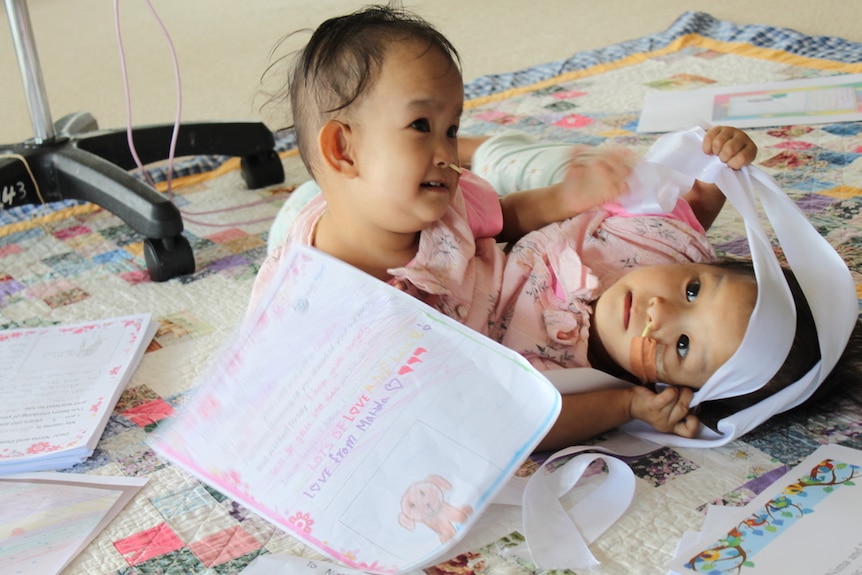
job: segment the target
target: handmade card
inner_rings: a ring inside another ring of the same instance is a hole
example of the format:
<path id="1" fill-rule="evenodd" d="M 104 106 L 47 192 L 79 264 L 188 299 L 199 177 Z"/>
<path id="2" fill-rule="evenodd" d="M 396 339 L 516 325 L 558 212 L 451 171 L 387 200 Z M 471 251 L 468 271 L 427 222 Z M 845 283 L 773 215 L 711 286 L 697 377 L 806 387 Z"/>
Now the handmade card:
<path id="1" fill-rule="evenodd" d="M 284 257 L 269 294 L 249 317 L 233 343 L 215 361 L 197 394 L 153 444 L 157 451 L 342 564 L 374 573 L 395 573 L 431 564 L 457 542 L 549 429 L 560 411 L 560 396 L 551 383 L 518 354 L 469 329 L 402 292 L 312 248 L 295 247 Z"/>
<path id="2" fill-rule="evenodd" d="M 66 325 L 0 331 L 0 475 L 33 471 L 65 469 L 88 458 L 96 446 L 117 401 L 138 365 L 158 326 L 147 313 Z"/>
<path id="3" fill-rule="evenodd" d="M 857 527 L 858 519 L 862 513 L 862 487 L 858 483 L 862 474 L 862 451 L 836 445 L 826 445 L 817 450 L 720 525 L 703 533 L 697 545 L 681 550 L 670 568 L 681 574 L 689 573 L 750 575 L 784 573 L 803 573 L 813 575 L 850 575 L 862 571 L 862 535 Z"/>

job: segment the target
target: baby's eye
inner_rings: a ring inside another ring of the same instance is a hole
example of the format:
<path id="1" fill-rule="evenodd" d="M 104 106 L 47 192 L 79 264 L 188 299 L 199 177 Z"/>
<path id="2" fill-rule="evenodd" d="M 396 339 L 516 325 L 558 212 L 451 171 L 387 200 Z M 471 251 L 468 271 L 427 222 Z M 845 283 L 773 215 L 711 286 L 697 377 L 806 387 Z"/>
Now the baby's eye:
<path id="1" fill-rule="evenodd" d="M 678 355 L 684 359 L 689 351 L 689 337 L 683 334 L 679 338 L 676 346 Z"/>
<path id="2" fill-rule="evenodd" d="M 421 132 L 430 132 L 430 124 L 428 120 L 424 118 L 415 120 L 411 123 L 410 127 Z"/>
<path id="3" fill-rule="evenodd" d="M 701 286 L 699 281 L 693 281 L 687 285 L 685 291 L 686 299 L 690 302 L 697 298 L 699 291 Z"/>
<path id="4" fill-rule="evenodd" d="M 447 137 L 452 138 L 457 138 L 459 126 L 452 126 L 448 129 L 447 133 Z"/>

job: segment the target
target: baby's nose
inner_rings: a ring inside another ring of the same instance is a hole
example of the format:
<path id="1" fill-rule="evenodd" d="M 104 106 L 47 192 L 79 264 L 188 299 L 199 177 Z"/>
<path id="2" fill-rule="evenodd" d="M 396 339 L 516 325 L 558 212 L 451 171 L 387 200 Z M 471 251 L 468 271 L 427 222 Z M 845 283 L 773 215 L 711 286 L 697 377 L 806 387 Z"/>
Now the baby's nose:
<path id="1" fill-rule="evenodd" d="M 668 301 L 659 296 L 654 296 L 649 300 L 649 304 L 646 311 L 646 318 L 650 331 L 655 331 L 660 329 L 668 323 L 672 314 Z"/>
<path id="2" fill-rule="evenodd" d="M 435 165 L 439 167 L 447 167 L 452 163 L 458 164 L 457 145 L 451 138 L 443 138 L 436 146 L 434 158 Z"/>
<path id="3" fill-rule="evenodd" d="M 457 165 L 458 161 L 457 155 L 452 153 L 448 153 L 444 151 L 440 151 L 435 157 L 435 166 L 442 168 L 447 168 L 453 165 Z"/>

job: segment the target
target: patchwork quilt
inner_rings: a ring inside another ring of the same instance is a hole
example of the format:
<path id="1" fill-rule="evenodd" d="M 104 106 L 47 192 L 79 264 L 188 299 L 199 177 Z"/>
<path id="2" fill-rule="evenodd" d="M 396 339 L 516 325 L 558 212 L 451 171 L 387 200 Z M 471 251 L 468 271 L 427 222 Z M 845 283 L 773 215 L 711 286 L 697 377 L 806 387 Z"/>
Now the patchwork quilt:
<path id="1" fill-rule="evenodd" d="M 284 186 L 247 191 L 234 161 L 223 158 L 197 158 L 181 163 L 171 193 L 184 218 L 196 261 L 196 273 L 161 283 L 150 282 L 143 257 L 142 238 L 111 213 L 88 204 L 69 202 L 0 212 L 0 328 L 74 322 L 150 311 L 161 327 L 112 415 L 93 457 L 65 472 L 148 477 L 149 483 L 65 571 L 65 575 L 237 574 L 260 554 L 281 553 L 320 559 L 317 554 L 229 498 L 154 455 L 147 438 L 186 401 L 208 363 L 241 320 L 255 274 L 264 256 L 269 223 L 294 187 L 308 178 L 293 150 L 295 142 L 289 133 L 277 137 L 288 177 Z M 546 139 L 596 145 L 621 145 L 643 153 L 657 136 L 634 132 L 647 90 L 677 90 L 862 72 L 862 45 L 765 26 L 738 26 L 701 13 L 686 13 L 665 32 L 514 73 L 480 78 L 467 86 L 468 104 L 461 130 L 467 134 L 488 134 L 505 129 L 525 131 Z M 590 547 L 601 563 L 594 574 L 664 573 L 684 530 L 700 528 L 706 505 L 743 505 L 820 445 L 832 442 L 862 449 L 862 407 L 850 400 L 835 400 L 815 411 L 783 414 L 726 447 L 707 449 L 668 448 L 626 461 L 637 475 L 637 489 L 629 512 Z M 847 261 L 858 283 L 862 268 L 862 123 L 785 126 L 747 130 L 759 146 L 758 165 L 773 175 Z M 547 574 L 507 551 L 523 541 L 520 532 L 512 531 L 475 544 L 425 572 L 429 575 L 480 575 Z M 720 252 L 744 255 L 747 248 L 741 221 L 727 208 L 709 234 Z M 529 474 L 541 461 L 539 455 L 524 464 L 521 473 Z M 730 573 L 745 573 L 744 566 L 728 566 Z M 589 474 L 599 478 L 604 471 L 599 464 Z M 164 167 L 150 171 L 164 181 Z"/>

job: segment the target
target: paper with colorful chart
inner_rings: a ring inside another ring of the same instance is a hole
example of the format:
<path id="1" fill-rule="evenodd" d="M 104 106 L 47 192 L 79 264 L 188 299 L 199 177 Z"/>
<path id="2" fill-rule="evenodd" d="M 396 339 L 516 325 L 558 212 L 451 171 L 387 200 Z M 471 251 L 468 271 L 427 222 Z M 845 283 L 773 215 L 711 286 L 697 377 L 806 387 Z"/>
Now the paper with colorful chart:
<path id="1" fill-rule="evenodd" d="M 717 524 L 701 533 L 697 543 L 679 551 L 671 566 L 671 572 L 688 573 L 750 575 L 784 573 L 803 573 L 811 575 L 850 575 L 862 572 L 862 534 L 858 527 L 862 507 L 862 451 L 838 445 L 827 445 L 819 448 L 730 517 L 723 515 Z"/>
<path id="2" fill-rule="evenodd" d="M 742 85 L 710 87 L 691 90 L 656 90 L 647 92 L 637 128 L 637 132 L 664 132 L 690 129 L 693 125 L 727 125 L 745 129 L 762 127 L 861 121 L 862 117 L 862 74 L 839 74 L 831 76 Z"/>
<path id="3" fill-rule="evenodd" d="M 460 539 L 553 424 L 560 410 L 560 396 L 553 386 L 522 357 L 454 321 L 404 293 L 312 248 L 296 246 L 284 256 L 270 292 L 249 316 L 233 342 L 216 358 L 194 397 L 153 444 L 157 451 L 320 551 L 346 565 L 373 573 L 397 573 L 432 563 Z"/>

